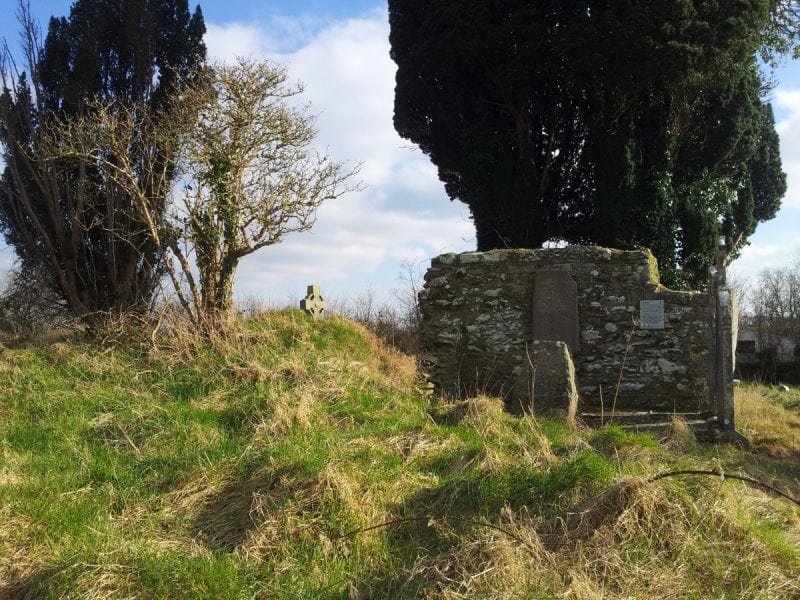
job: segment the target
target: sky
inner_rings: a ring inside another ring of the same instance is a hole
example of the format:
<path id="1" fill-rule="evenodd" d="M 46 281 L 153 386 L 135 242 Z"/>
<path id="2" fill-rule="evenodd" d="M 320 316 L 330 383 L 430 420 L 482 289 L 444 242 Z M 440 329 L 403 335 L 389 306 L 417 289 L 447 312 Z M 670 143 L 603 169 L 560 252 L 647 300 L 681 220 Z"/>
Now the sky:
<path id="1" fill-rule="evenodd" d="M 449 200 L 430 160 L 411 143 L 399 137 L 392 125 L 395 65 L 389 57 L 387 3 L 368 0 L 333 1 L 329 0 L 207 0 L 201 4 L 208 31 L 205 39 L 211 60 L 230 61 L 239 56 L 266 58 L 286 65 L 290 81 L 304 82 L 303 100 L 317 117 L 317 147 L 328 150 L 336 160 L 359 165 L 363 191 L 350 193 L 320 206 L 315 226 L 308 232 L 289 235 L 282 243 L 263 249 L 241 262 L 234 291 L 239 299 L 255 298 L 277 305 L 294 303 L 304 295 L 307 284 L 319 284 L 324 296 L 340 302 L 367 293 L 384 300 L 404 287 L 408 272 L 422 273 L 433 256 L 446 252 L 475 250 L 475 232 L 466 205 Z M 778 84 L 771 93 L 780 138 L 783 164 L 790 185 L 777 218 L 761 224 L 729 271 L 737 279 L 755 281 L 761 269 L 782 267 L 800 258 L 800 61 L 787 61 L 774 73 Z M 67 15 L 71 2 L 64 0 L 31 0 L 31 9 L 45 30 L 49 15 Z M 18 28 L 12 17 L 0 20 L 0 36 L 15 41 Z M 0 272 L 13 263 L 13 251 L 0 248 Z M 0 0 L 4 16 L 10 16 L 17 0 Z"/>

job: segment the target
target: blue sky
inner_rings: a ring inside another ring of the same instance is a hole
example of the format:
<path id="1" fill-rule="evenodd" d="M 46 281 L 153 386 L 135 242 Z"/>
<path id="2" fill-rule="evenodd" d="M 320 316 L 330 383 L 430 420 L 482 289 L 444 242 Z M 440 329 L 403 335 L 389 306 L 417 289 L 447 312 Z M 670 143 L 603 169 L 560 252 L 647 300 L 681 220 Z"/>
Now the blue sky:
<path id="1" fill-rule="evenodd" d="M 429 258 L 443 252 L 457 252 L 475 249 L 474 231 L 465 206 L 449 201 L 428 158 L 395 133 L 392 125 L 394 65 L 388 56 L 388 28 L 385 3 L 366 0 L 335 2 L 328 0 L 265 1 L 217 0 L 201 2 L 208 30 L 206 41 L 211 59 L 230 60 L 239 55 L 263 56 L 288 65 L 290 78 L 305 83 L 304 99 L 318 116 L 319 146 L 328 149 L 338 160 L 362 163 L 361 178 L 367 188 L 321 206 L 316 226 L 309 232 L 289 236 L 282 244 L 264 249 L 242 262 L 235 288 L 238 297 L 255 296 L 278 305 L 296 301 L 309 283 L 320 283 L 327 297 L 342 299 L 370 289 L 379 297 L 389 296 L 410 263 L 424 269 Z M 800 63 L 787 61 L 775 74 L 779 85 L 771 92 L 781 139 L 784 168 L 789 176 L 789 191 L 777 218 L 760 226 L 748 247 L 730 269 L 735 277 L 754 279 L 762 268 L 782 266 L 800 257 Z M 31 8 L 45 30 L 49 15 L 67 15 L 71 2 L 59 0 L 31 0 Z M 11 17 L 0 20 L 0 35 L 14 42 L 18 28 Z M 0 269 L 8 267 L 14 258 L 10 250 L 0 251 Z M 6 17 L 10 17 L 16 0 L 1 0 Z"/>

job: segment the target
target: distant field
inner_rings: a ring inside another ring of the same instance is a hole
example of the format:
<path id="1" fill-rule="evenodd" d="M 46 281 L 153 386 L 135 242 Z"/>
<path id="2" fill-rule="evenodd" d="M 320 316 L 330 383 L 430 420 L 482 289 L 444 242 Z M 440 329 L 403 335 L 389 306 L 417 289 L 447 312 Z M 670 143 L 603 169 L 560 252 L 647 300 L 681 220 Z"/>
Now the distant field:
<path id="1" fill-rule="evenodd" d="M 600 430 L 572 429 L 564 423 L 505 415 L 498 400 L 484 397 L 450 404 L 428 398 L 416 376 L 414 360 L 388 349 L 362 327 L 336 317 L 316 323 L 297 311 L 269 312 L 239 324 L 239 338 L 207 345 L 186 332 L 128 334 L 127 339 L 101 342 L 69 338 L 36 343 L 5 342 L 0 356 L 0 598 L 584 598 L 800 598 L 800 506 L 731 478 L 688 476 L 648 482 L 646 476 L 678 469 L 710 469 L 746 474 L 800 498 L 800 394 L 747 385 L 737 389 L 737 420 L 752 449 L 698 445 L 679 422 L 664 439 L 630 433 L 612 424 Z"/>

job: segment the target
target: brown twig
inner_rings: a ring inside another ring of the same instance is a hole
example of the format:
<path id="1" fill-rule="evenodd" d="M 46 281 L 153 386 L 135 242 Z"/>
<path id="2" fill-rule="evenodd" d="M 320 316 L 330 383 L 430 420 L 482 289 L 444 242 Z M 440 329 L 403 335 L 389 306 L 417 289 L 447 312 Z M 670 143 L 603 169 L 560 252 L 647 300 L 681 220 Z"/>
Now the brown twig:
<path id="1" fill-rule="evenodd" d="M 604 400 L 603 393 L 602 384 L 597 385 L 599 389 L 600 409 L 601 427 L 605 425 L 604 410 Z"/>
<path id="2" fill-rule="evenodd" d="M 623 379 L 624 370 L 629 352 L 632 345 L 633 338 L 637 324 L 636 320 L 632 318 L 631 323 L 631 328 L 628 334 L 626 346 L 624 353 L 612 404 L 611 416 L 609 423 L 613 422 L 615 415 L 617 400 L 619 392 L 619 389 Z"/>
<path id="3" fill-rule="evenodd" d="M 793 497 L 770 485 L 750 477 L 736 474 L 727 474 L 720 470 L 708 470 L 687 469 L 681 470 L 663 472 L 650 477 L 646 481 L 650 483 L 671 477 L 685 475 L 694 475 L 715 476 L 720 477 L 723 481 L 725 478 L 739 480 L 754 485 L 784 498 L 800 506 L 800 499 Z"/>
<path id="4" fill-rule="evenodd" d="M 537 365 L 533 361 L 530 354 L 529 349 L 528 343 L 526 341 L 525 346 L 526 355 L 531 372 L 530 389 L 530 401 L 529 406 L 530 414 L 533 415 L 535 407 L 535 384 Z M 538 351 L 536 354 L 538 359 Z"/>

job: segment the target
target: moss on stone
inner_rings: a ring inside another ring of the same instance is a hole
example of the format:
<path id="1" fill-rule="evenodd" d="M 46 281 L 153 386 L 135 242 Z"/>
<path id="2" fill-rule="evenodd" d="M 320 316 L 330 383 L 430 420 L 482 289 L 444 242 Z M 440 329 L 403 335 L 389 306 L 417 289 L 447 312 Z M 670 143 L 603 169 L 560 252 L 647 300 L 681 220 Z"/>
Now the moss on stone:
<path id="1" fill-rule="evenodd" d="M 661 285 L 657 259 L 653 253 L 647 248 L 640 248 L 646 257 L 650 268 L 649 281 L 655 284 Z"/>

